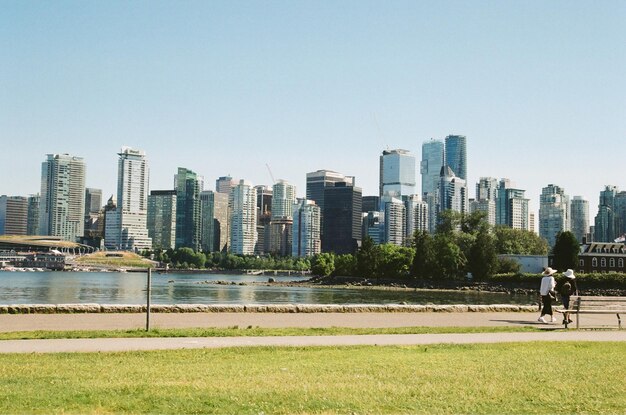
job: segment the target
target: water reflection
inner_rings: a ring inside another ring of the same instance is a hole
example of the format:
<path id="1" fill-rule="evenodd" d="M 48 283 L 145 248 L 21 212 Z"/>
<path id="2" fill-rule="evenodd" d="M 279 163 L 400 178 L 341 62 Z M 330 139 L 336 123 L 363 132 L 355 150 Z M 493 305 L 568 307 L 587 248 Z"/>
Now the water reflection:
<path id="1" fill-rule="evenodd" d="M 296 286 L 292 287 L 250 283 L 267 283 L 267 276 L 208 274 L 153 274 L 151 300 L 153 304 L 276 304 L 284 303 L 301 304 L 384 304 L 405 302 L 411 304 L 530 304 L 536 299 L 525 295 L 513 295 L 498 293 L 481 293 L 466 291 L 439 291 L 413 290 L 403 291 L 325 288 Z M 0 304 L 57 304 L 80 303 L 121 304 L 146 304 L 146 275 L 142 273 L 113 273 L 59 272 L 0 272 Z M 272 277 L 279 281 L 299 281 L 307 278 L 295 275 L 288 277 Z M 218 280 L 225 283 L 217 285 Z"/>

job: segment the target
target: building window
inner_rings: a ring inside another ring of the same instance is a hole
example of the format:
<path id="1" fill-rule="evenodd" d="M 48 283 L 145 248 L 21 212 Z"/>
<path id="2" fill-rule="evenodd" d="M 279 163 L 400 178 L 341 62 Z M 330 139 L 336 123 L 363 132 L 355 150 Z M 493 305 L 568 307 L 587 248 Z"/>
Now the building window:
<path id="1" fill-rule="evenodd" d="M 625 259 L 621 258 L 619 259 L 618 260 L 618 267 L 620 268 L 624 268 L 624 260 Z"/>
<path id="2" fill-rule="evenodd" d="M 609 261 L 609 265 L 611 268 L 615 268 L 615 260 L 614 258 L 610 258 Z"/>
<path id="3" fill-rule="evenodd" d="M 592 267 L 595 268 L 596 268 L 598 264 L 597 263 L 597 258 L 593 257 L 595 258 L 592 258 Z"/>
<path id="4" fill-rule="evenodd" d="M 584 260 L 582 259 L 579 260 L 579 265 L 582 267 L 584 267 Z"/>
<path id="5" fill-rule="evenodd" d="M 604 267 L 602 268 L 606 267 L 606 258 L 601 258 L 601 267 Z"/>

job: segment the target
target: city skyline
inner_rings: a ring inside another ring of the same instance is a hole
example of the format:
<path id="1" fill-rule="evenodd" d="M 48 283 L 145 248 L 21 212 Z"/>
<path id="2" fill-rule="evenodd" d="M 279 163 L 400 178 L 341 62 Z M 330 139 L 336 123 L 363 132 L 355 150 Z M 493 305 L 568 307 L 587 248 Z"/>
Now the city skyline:
<path id="1" fill-rule="evenodd" d="M 84 3 L 78 8 L 68 3 L 46 4 L 8 3 L 0 17 L 0 38 L 8 41 L 2 51 L 0 115 L 2 143 L 10 143 L 0 162 L 0 194 L 25 196 L 39 192 L 39 167 L 44 154 L 73 154 L 86 160 L 86 186 L 103 190 L 103 200 L 116 193 L 116 153 L 122 145 L 145 150 L 151 166 L 150 189 L 169 189 L 177 167 L 189 168 L 210 180 L 224 175 L 272 186 L 267 164 L 275 176 L 294 184 L 303 198 L 307 173 L 326 168 L 353 177 L 365 196 L 378 194 L 378 158 L 382 150 L 404 148 L 420 160 L 422 143 L 452 135 L 466 135 L 469 197 L 480 177 L 508 178 L 530 198 L 532 212 L 538 212 L 541 188 L 556 183 L 570 195 L 588 199 L 591 219 L 596 215 L 599 194 L 606 184 L 626 188 L 620 181 L 622 155 L 626 153 L 624 105 L 626 82 L 622 77 L 626 56 L 621 23 L 626 15 L 626 3 L 556 2 L 545 4 L 525 4 L 444 2 L 439 4 L 358 2 L 302 4 L 285 2 L 236 4 L 222 3 Z"/>

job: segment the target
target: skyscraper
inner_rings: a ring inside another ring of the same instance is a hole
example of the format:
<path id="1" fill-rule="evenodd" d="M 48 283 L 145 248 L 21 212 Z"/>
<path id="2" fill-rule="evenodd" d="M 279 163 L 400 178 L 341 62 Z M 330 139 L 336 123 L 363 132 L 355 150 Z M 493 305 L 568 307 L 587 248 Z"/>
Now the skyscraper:
<path id="1" fill-rule="evenodd" d="M 315 255 L 321 252 L 320 225 L 320 220 L 321 214 L 319 206 L 316 205 L 314 201 L 304 199 L 300 199 L 294 204 L 293 211 L 292 244 L 292 249 L 291 254 L 295 257 L 305 257 Z"/>
<path id="2" fill-rule="evenodd" d="M 400 197 L 416 194 L 416 168 L 415 157 L 411 155 L 409 151 L 400 149 L 393 150 L 385 150 L 380 157 L 379 176 L 380 176 L 379 185 L 379 196 L 382 197 L 387 195 L 393 197 Z"/>
<path id="3" fill-rule="evenodd" d="M 419 195 L 413 195 L 405 198 L 406 220 L 406 233 L 405 244 L 409 244 L 413 237 L 416 231 L 429 231 L 429 219 L 428 204 L 419 197 Z"/>
<path id="4" fill-rule="evenodd" d="M 337 254 L 351 254 L 355 253 L 361 241 L 362 196 L 362 190 L 345 182 L 337 182 L 332 186 L 324 187 L 324 208 L 322 216 L 324 219 L 323 224 L 324 230 L 322 234 L 322 252 L 333 252 Z"/>
<path id="5" fill-rule="evenodd" d="M 232 208 L 230 227 L 231 252 L 235 254 L 246 255 L 253 255 L 257 242 L 257 225 L 256 190 L 252 184 L 244 180 L 240 180 L 240 182 L 231 190 L 229 203 Z"/>
<path id="6" fill-rule="evenodd" d="M 89 214 L 93 213 L 97 214 L 101 209 L 103 205 L 102 202 L 102 190 L 93 188 L 85 188 L 85 216 L 89 216 Z"/>
<path id="7" fill-rule="evenodd" d="M 466 136 L 452 135 L 448 135 L 445 139 L 445 164 L 450 167 L 454 173 L 456 177 L 460 178 L 467 181 L 467 161 L 466 140 Z"/>
<path id="8" fill-rule="evenodd" d="M 480 211 L 485 213 L 487 222 L 491 225 L 496 225 L 496 204 L 498 192 L 498 181 L 496 178 L 488 177 L 481 177 L 476 186 L 476 199 L 473 203 L 470 211 Z"/>
<path id="9" fill-rule="evenodd" d="M 210 191 L 204 191 L 200 194 L 202 217 L 202 223 L 201 227 L 202 231 L 201 245 L 203 250 L 209 252 L 225 252 L 229 244 L 229 226 L 228 222 L 229 214 L 229 195 L 222 193 Z"/>
<path id="10" fill-rule="evenodd" d="M 420 165 L 420 169 L 422 184 L 422 196 L 426 196 L 428 194 L 434 195 L 437 191 L 439 182 L 441 169 L 444 164 L 444 141 L 431 139 L 432 140 L 422 143 L 422 159 Z"/>
<path id="11" fill-rule="evenodd" d="M 84 235 L 85 165 L 82 157 L 77 157 L 66 154 L 48 154 L 46 160 L 42 164 L 42 169 L 39 230 L 39 234 L 44 235 L 59 236 L 66 240 L 74 242 Z"/>
<path id="12" fill-rule="evenodd" d="M 384 242 L 390 244 L 401 246 L 404 244 L 406 235 L 406 210 L 404 202 L 400 199 L 388 195 L 381 198 L 382 210 L 384 213 Z"/>
<path id="13" fill-rule="evenodd" d="M 149 184 L 149 169 L 144 151 L 123 146 L 119 154 L 118 167 L 117 204 L 115 209 L 106 212 L 105 239 L 105 245 L 108 249 L 131 250 L 151 249 L 152 242 L 148 235 L 147 222 L 147 204 Z"/>
<path id="14" fill-rule="evenodd" d="M 202 190 L 202 178 L 192 171 L 188 169 L 179 167 L 178 172 L 175 177 L 176 191 L 177 198 L 176 199 L 177 206 L 176 211 L 176 248 L 185 247 L 191 248 L 196 251 L 200 251 L 201 227 L 201 218 L 200 193 Z"/>
<path id="15" fill-rule="evenodd" d="M 39 222 L 40 218 L 40 194 L 28 196 L 28 202 L 27 225 L 27 235 L 38 235 L 40 230 Z"/>
<path id="16" fill-rule="evenodd" d="M 621 228 L 620 205 L 625 204 L 617 201 L 621 198 L 617 196 L 624 192 L 619 192 L 618 186 L 611 186 L 607 185 L 604 190 L 600 192 L 598 212 L 595 218 L 594 237 L 594 242 L 612 242 L 624 233 Z"/>
<path id="17" fill-rule="evenodd" d="M 307 173 L 306 180 L 306 200 L 313 200 L 320 208 L 322 216 L 320 220 L 321 226 L 321 233 L 324 233 L 326 228 L 324 224 L 325 206 L 325 189 L 328 187 L 333 187 L 339 184 L 343 186 L 355 186 L 355 177 L 348 176 L 329 170 L 318 170 L 318 171 Z"/>
<path id="18" fill-rule="evenodd" d="M 16 196 L 10 196 L 2 195 L 0 198 L 0 235 L 27 235 L 28 215 L 28 200 L 26 197 Z"/>
<path id="19" fill-rule="evenodd" d="M 147 222 L 148 234 L 152 241 L 152 249 L 162 249 L 166 250 L 175 248 L 177 211 L 177 194 L 176 190 L 155 190 L 150 192 L 148 199 Z"/>
<path id="20" fill-rule="evenodd" d="M 292 211 L 294 203 L 296 202 L 296 187 L 284 180 L 278 180 L 273 186 L 271 215 L 272 213 L 272 220 L 285 218 L 290 219 L 293 215 Z"/>
<path id="21" fill-rule="evenodd" d="M 231 189 L 236 185 L 236 182 L 232 177 L 228 176 L 221 176 L 223 177 L 219 177 L 216 181 L 216 191 L 219 193 L 230 194 Z"/>
<path id="22" fill-rule="evenodd" d="M 574 196 L 571 202 L 571 231 L 576 237 L 579 243 L 583 243 L 583 239 L 588 241 L 589 227 L 589 203 L 581 196 Z"/>
<path id="23" fill-rule="evenodd" d="M 564 189 L 550 183 L 547 187 L 543 188 L 540 196 L 539 219 L 539 235 L 548 241 L 549 247 L 553 247 L 556 241 L 556 236 L 560 231 L 570 231 L 570 211 L 569 196 L 565 194 Z"/>
<path id="24" fill-rule="evenodd" d="M 504 225 L 515 229 L 530 230 L 529 215 L 529 201 L 525 196 L 525 190 L 513 188 L 510 179 L 501 179 L 497 189 L 496 208 L 496 225 Z"/>
<path id="25" fill-rule="evenodd" d="M 469 204 L 467 192 L 466 181 L 456 176 L 449 166 L 446 166 L 441 168 L 439 191 L 438 210 L 438 214 L 446 210 L 452 210 L 463 214 L 468 213 L 469 209 L 468 203 Z"/>

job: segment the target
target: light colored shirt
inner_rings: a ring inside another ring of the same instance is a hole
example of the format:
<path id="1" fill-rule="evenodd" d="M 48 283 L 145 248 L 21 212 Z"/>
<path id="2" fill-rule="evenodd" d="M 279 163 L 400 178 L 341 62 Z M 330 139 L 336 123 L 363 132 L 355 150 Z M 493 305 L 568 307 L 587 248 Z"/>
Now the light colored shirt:
<path id="1" fill-rule="evenodd" d="M 554 290 L 555 286 L 556 286 L 556 282 L 553 276 L 544 276 L 541 281 L 540 291 L 540 295 L 544 296 L 549 295 L 550 291 Z"/>

